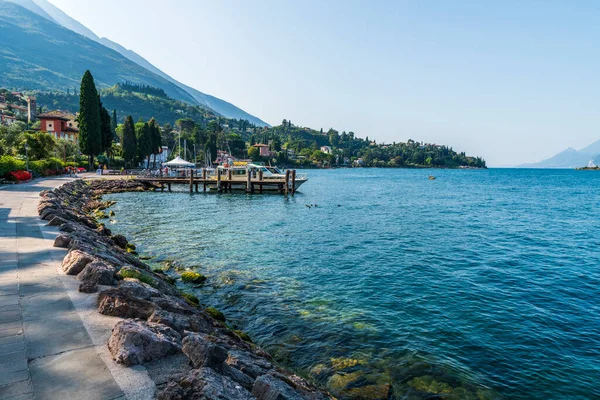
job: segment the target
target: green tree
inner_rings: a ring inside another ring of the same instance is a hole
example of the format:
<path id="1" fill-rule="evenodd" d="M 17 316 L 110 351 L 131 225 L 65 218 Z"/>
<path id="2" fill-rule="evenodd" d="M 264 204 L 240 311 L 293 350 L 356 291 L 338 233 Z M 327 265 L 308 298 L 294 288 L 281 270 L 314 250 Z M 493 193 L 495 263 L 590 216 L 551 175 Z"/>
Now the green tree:
<path id="1" fill-rule="evenodd" d="M 24 135 L 25 143 L 29 146 L 28 153 L 30 160 L 40 160 L 48 158 L 54 155 L 57 143 L 55 138 L 51 135 L 44 132 L 26 132 Z"/>
<path id="2" fill-rule="evenodd" d="M 111 147 L 113 141 L 114 135 L 112 129 L 111 118 L 109 113 L 107 109 L 102 106 L 102 103 L 99 98 L 100 113 L 101 121 L 102 151 L 109 151 Z"/>
<path id="3" fill-rule="evenodd" d="M 99 97 L 92 75 L 88 69 L 84 75 L 81 82 L 80 97 L 80 109 L 78 118 L 79 134 L 79 143 L 81 151 L 88 156 L 90 169 L 93 169 L 93 164 L 94 156 L 103 151 L 103 145 L 101 127 L 101 121 Z"/>
<path id="4" fill-rule="evenodd" d="M 149 167 L 150 154 L 152 154 L 152 142 L 151 131 L 148 123 L 139 124 L 139 122 L 136 126 L 137 152 L 138 160 L 141 163 L 147 156 L 147 163 L 146 168 L 150 168 Z"/>
<path id="5" fill-rule="evenodd" d="M 153 163 L 154 169 L 156 166 L 156 156 L 162 152 L 162 140 L 159 126 L 156 120 L 153 117 L 149 122 L 150 131 L 151 145 L 151 153 L 154 157 Z"/>
<path id="6" fill-rule="evenodd" d="M 117 128 L 117 114 L 116 109 L 113 109 L 111 120 L 111 130 L 113 134 L 113 141 L 117 141 L 118 139 L 116 132 Z"/>
<path id="7" fill-rule="evenodd" d="M 257 161 L 259 158 L 259 149 L 256 147 L 252 147 L 252 146 L 248 148 L 248 157 L 254 161 Z"/>
<path id="8" fill-rule="evenodd" d="M 137 143 L 136 136 L 135 127 L 132 116 L 127 116 L 123 125 L 122 126 L 122 145 L 123 157 L 125 161 L 126 165 L 131 166 L 135 164 L 137 157 Z"/>

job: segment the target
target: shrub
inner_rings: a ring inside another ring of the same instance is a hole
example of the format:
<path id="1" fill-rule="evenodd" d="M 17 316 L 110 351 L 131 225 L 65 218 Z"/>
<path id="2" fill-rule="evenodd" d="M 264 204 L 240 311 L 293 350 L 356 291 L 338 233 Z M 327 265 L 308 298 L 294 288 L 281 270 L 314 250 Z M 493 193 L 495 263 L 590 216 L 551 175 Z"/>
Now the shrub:
<path id="1" fill-rule="evenodd" d="M 210 315 L 216 320 L 224 322 L 226 321 L 224 314 L 215 308 L 213 307 L 208 307 L 207 309 L 206 307 L 206 312 Z"/>
<path id="2" fill-rule="evenodd" d="M 21 182 L 30 180 L 32 177 L 31 173 L 26 171 L 13 171 L 8 173 L 8 175 L 9 179 L 14 181 Z"/>
<path id="3" fill-rule="evenodd" d="M 186 271 L 181 274 L 181 278 L 183 282 L 190 283 L 195 283 L 197 284 L 202 283 L 207 279 L 204 275 L 194 272 L 190 271 Z"/>
<path id="4" fill-rule="evenodd" d="M 0 176 L 6 176 L 9 172 L 21 170 L 26 170 L 26 162 L 15 157 L 9 156 L 0 156 Z"/>

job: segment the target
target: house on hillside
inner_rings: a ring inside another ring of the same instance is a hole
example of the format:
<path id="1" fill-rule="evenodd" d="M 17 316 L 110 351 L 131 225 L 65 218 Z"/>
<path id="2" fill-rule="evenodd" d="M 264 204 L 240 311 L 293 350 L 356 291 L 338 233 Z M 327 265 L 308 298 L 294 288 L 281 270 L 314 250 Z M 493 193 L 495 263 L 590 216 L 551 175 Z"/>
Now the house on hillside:
<path id="1" fill-rule="evenodd" d="M 16 122 L 16 117 L 13 115 L 5 114 L 1 114 L 0 117 L 0 122 L 5 125 L 10 125 Z"/>
<path id="2" fill-rule="evenodd" d="M 50 133 L 57 139 L 64 139 L 78 143 L 79 131 L 77 121 L 75 115 L 58 111 L 52 111 L 44 114 L 40 114 L 36 117 L 40 120 L 40 130 Z"/>
<path id="3" fill-rule="evenodd" d="M 265 144 L 256 144 L 251 147 L 255 147 L 259 149 L 259 155 L 263 157 L 269 157 L 273 155 L 269 149 L 269 145 Z"/>
<path id="4" fill-rule="evenodd" d="M 330 146 L 321 146 L 320 151 L 327 154 L 332 154 L 332 150 Z"/>

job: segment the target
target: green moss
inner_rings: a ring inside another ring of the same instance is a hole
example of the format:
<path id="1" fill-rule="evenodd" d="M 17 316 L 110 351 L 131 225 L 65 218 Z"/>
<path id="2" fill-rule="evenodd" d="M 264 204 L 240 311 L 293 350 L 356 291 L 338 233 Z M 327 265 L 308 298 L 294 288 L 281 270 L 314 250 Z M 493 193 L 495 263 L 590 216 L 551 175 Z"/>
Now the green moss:
<path id="1" fill-rule="evenodd" d="M 199 284 L 204 282 L 207 278 L 203 275 L 195 272 L 190 271 L 186 271 L 181 274 L 181 278 L 183 282 Z"/>
<path id="2" fill-rule="evenodd" d="M 226 320 L 224 314 L 215 308 L 213 307 L 208 307 L 205 311 L 215 319 L 219 321 L 225 322 Z"/>
<path id="3" fill-rule="evenodd" d="M 451 386 L 446 383 L 437 381 L 431 376 L 427 375 L 425 376 L 417 377 L 408 382 L 408 385 L 420 391 L 429 393 L 440 394 L 451 394 L 452 390 Z"/>
<path id="4" fill-rule="evenodd" d="M 244 332 L 240 330 L 234 330 L 234 333 L 238 336 L 243 340 L 251 343 L 252 341 L 249 335 Z"/>
<path id="5" fill-rule="evenodd" d="M 123 268 L 117 273 L 117 277 L 121 279 L 132 278 L 136 279 L 153 287 L 156 287 L 157 285 L 156 281 L 149 275 L 142 272 L 138 270 L 129 268 Z"/>
<path id="6" fill-rule="evenodd" d="M 198 306 L 199 304 L 199 299 L 195 296 L 189 293 L 185 292 L 181 292 L 181 293 L 183 297 L 186 301 L 189 304 L 193 306 Z"/>
<path id="7" fill-rule="evenodd" d="M 108 218 L 108 216 L 104 211 L 96 210 L 93 215 L 95 219 L 104 219 Z"/>
<path id="8" fill-rule="evenodd" d="M 129 250 L 136 250 L 136 246 L 130 243 L 129 243 L 126 245 L 126 249 Z"/>
<path id="9" fill-rule="evenodd" d="M 111 217 L 115 216 L 115 212 L 111 210 L 109 213 L 110 218 Z"/>

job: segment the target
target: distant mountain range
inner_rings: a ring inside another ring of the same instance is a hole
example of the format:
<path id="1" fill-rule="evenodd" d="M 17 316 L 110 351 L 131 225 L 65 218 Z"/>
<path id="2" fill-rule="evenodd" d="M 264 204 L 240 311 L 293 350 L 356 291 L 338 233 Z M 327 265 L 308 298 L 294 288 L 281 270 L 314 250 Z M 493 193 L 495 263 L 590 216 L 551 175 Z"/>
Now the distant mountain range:
<path id="1" fill-rule="evenodd" d="M 191 104 L 204 106 L 228 118 L 245 119 L 259 126 L 269 126 L 266 122 L 219 98 L 203 93 L 176 80 L 157 68 L 138 54 L 106 38 L 100 38 L 89 29 L 60 10 L 46 0 L 0 0 L 0 72 L 0 87 L 19 89 L 61 90 L 77 87 L 85 69 L 90 69 L 100 87 L 106 87 L 126 81 L 150 85 L 161 88 L 171 97 Z"/>
<path id="2" fill-rule="evenodd" d="M 590 160 L 596 164 L 600 164 L 600 140 L 580 150 L 576 150 L 570 147 L 554 156 L 539 162 L 523 164 L 518 166 L 520 168 L 574 168 L 587 166 Z"/>

